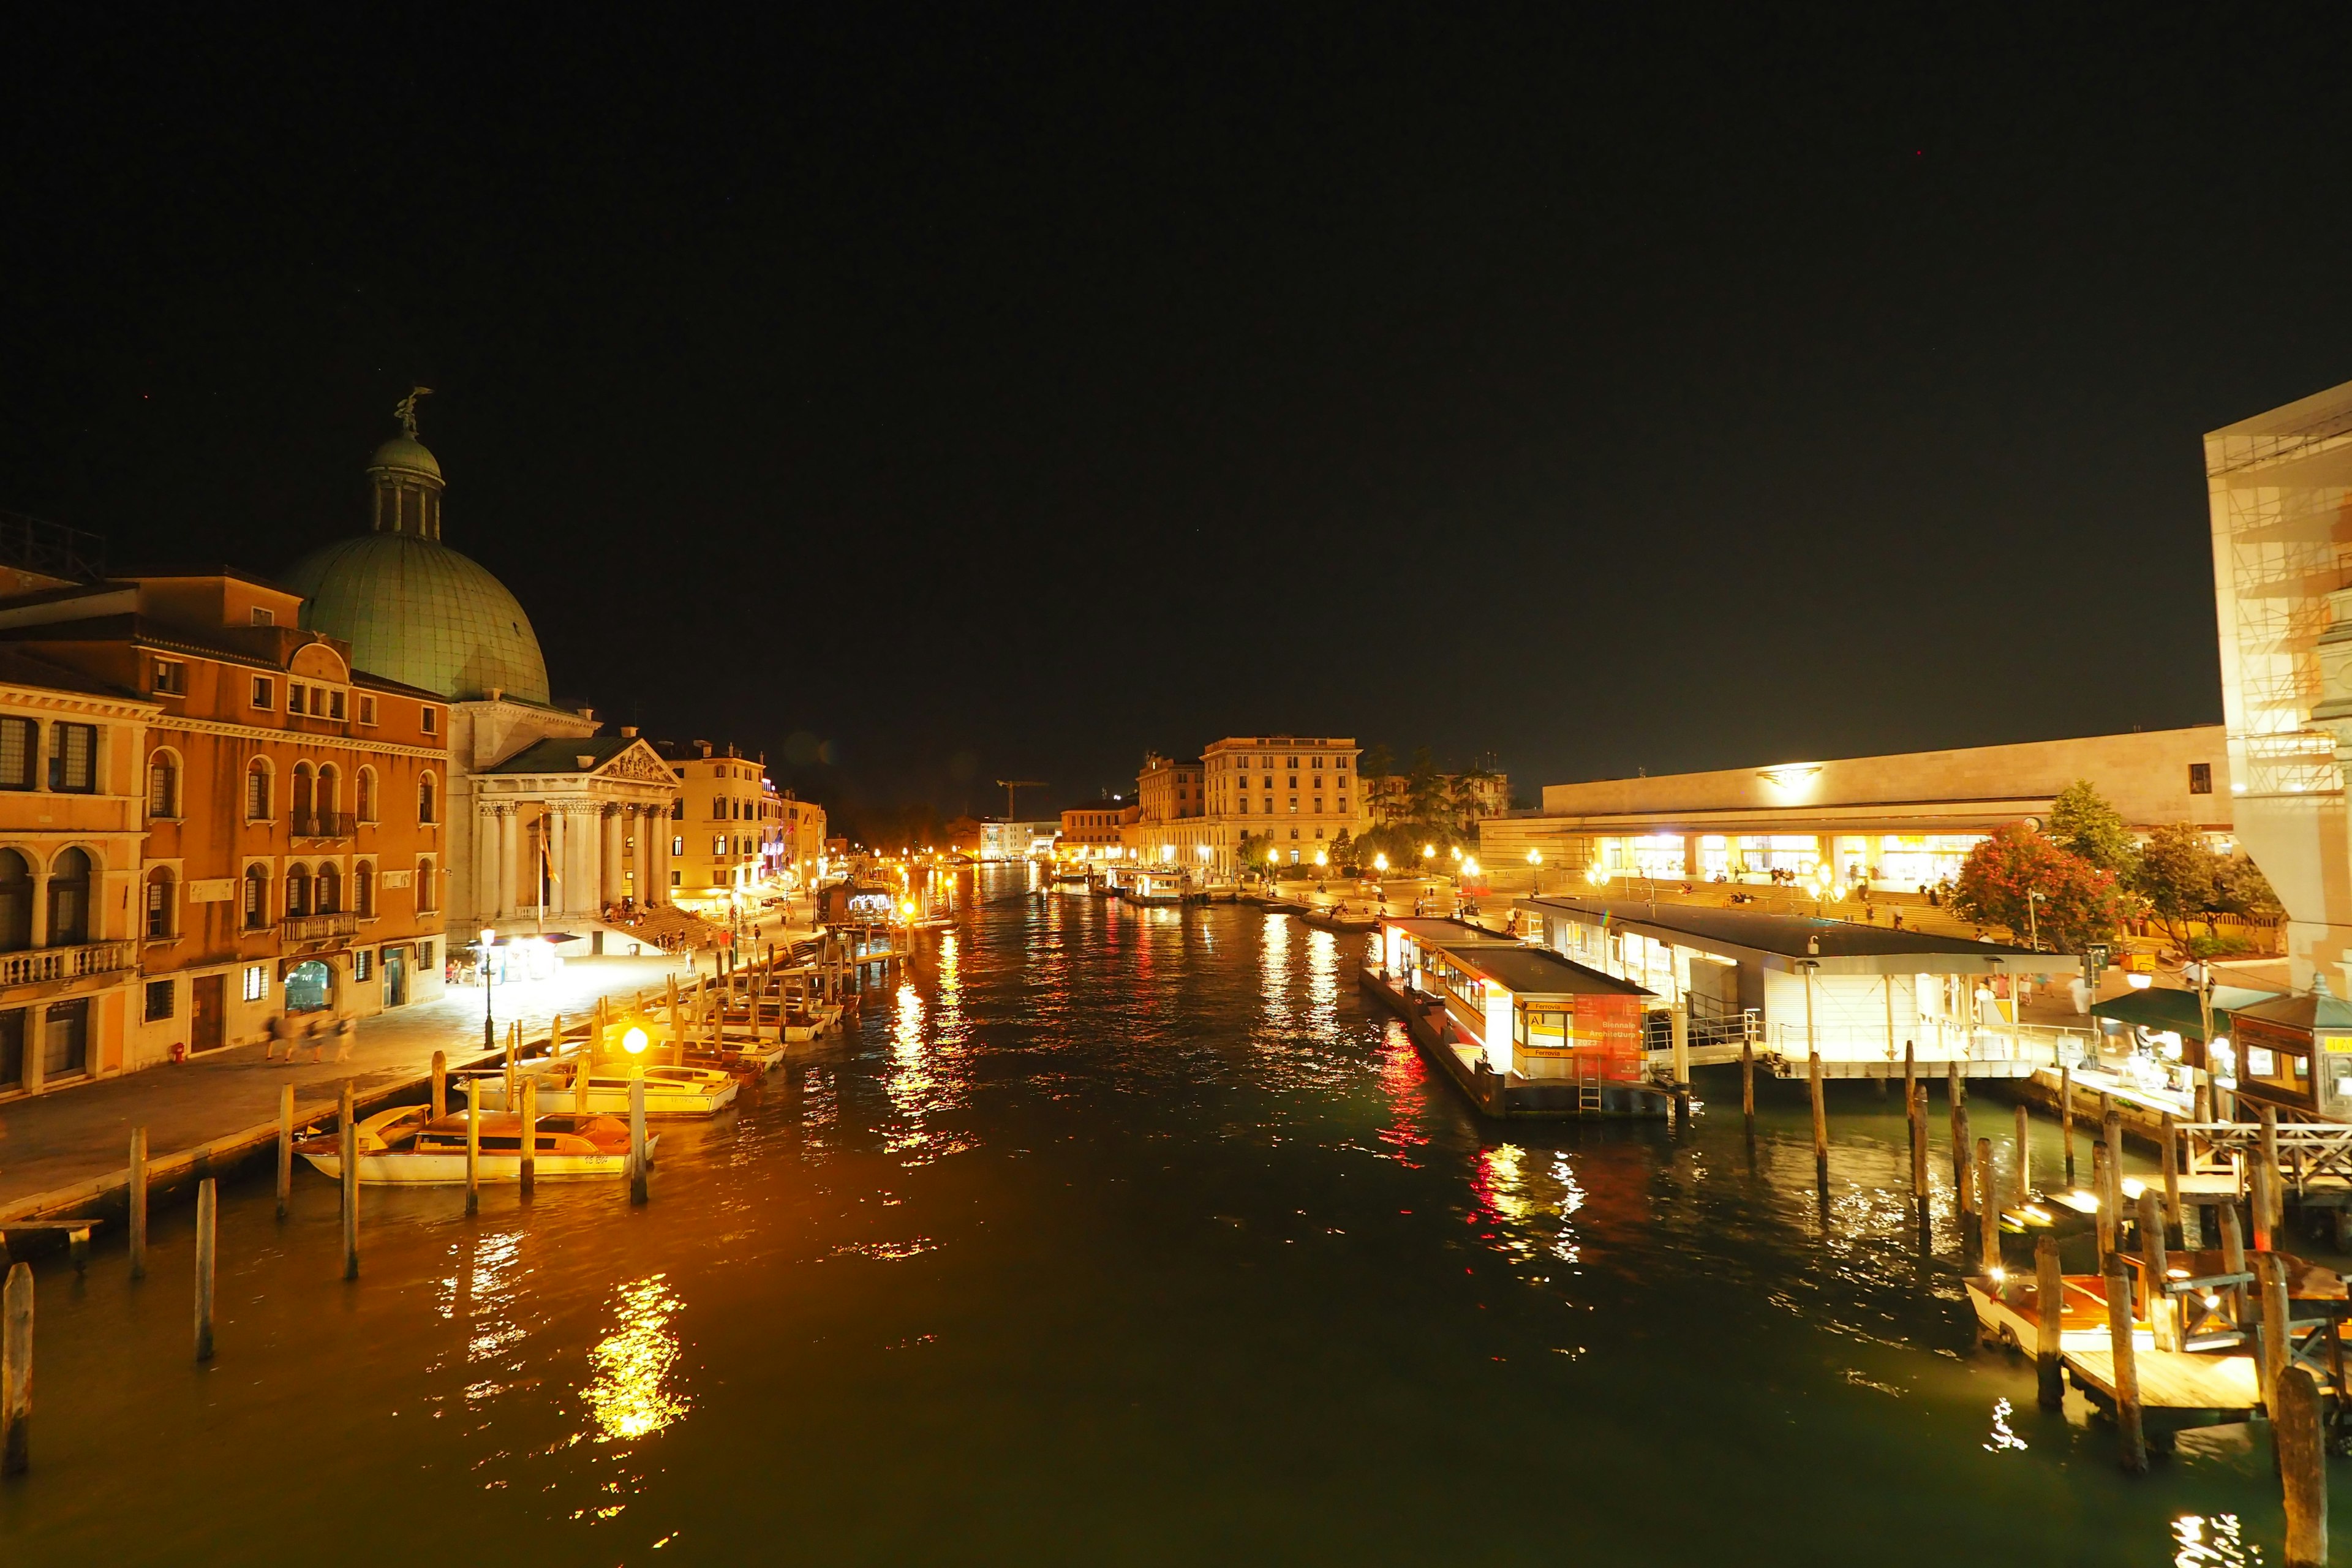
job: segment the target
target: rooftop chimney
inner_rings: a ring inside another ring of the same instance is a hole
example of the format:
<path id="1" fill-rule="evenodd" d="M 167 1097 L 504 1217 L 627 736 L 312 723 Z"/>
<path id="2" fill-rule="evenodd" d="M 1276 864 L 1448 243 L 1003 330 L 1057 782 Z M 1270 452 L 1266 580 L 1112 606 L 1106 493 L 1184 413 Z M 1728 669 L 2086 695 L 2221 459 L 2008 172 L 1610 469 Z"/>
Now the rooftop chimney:
<path id="1" fill-rule="evenodd" d="M 621 727 L 619 733 L 622 738 L 631 740 L 636 739 L 639 733 L 638 727 L 634 725 L 625 725 Z"/>

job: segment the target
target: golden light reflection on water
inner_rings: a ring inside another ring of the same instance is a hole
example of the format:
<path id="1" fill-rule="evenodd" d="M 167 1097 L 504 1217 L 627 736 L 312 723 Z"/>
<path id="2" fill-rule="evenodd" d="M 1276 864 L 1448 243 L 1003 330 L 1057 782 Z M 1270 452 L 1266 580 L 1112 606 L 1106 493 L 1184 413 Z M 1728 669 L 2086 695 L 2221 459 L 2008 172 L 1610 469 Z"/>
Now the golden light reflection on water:
<path id="1" fill-rule="evenodd" d="M 1336 1028 L 1339 994 L 1338 976 L 1339 939 L 1328 931 L 1311 930 L 1307 932 L 1307 952 L 1310 1027 L 1323 1032 Z"/>
<path id="2" fill-rule="evenodd" d="M 2200 1568 L 2211 1564 L 2244 1564 L 2258 1560 L 2259 1553 L 2250 1553 L 2242 1540 L 2239 1518 L 2233 1514 L 2206 1515 L 2182 1515 L 2172 1521 L 2176 1568 Z"/>
<path id="3" fill-rule="evenodd" d="M 595 1374 L 583 1391 L 597 1429 L 593 1434 L 598 1442 L 631 1441 L 668 1427 L 688 1412 L 688 1403 L 667 1384 L 681 1352 L 674 1324 L 683 1303 L 666 1283 L 666 1275 L 658 1273 L 623 1288 L 615 1306 L 620 1326 L 590 1352 Z"/>
<path id="4" fill-rule="evenodd" d="M 1268 1025 L 1279 1029 L 1289 1022 L 1288 989 L 1290 977 L 1289 921 L 1287 915 L 1271 912 L 1265 917 L 1264 942 L 1261 967 L 1262 990 Z"/>

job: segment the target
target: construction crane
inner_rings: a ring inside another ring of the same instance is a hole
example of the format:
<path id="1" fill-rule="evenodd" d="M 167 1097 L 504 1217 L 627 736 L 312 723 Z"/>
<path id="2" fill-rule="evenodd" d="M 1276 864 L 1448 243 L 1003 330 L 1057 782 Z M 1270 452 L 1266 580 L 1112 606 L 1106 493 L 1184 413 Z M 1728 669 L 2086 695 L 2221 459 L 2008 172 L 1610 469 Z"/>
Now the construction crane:
<path id="1" fill-rule="evenodd" d="M 1022 787 L 1044 787 L 1046 781 L 1014 779 L 995 781 L 996 784 L 1007 790 L 1007 822 L 1017 820 L 1016 790 Z"/>

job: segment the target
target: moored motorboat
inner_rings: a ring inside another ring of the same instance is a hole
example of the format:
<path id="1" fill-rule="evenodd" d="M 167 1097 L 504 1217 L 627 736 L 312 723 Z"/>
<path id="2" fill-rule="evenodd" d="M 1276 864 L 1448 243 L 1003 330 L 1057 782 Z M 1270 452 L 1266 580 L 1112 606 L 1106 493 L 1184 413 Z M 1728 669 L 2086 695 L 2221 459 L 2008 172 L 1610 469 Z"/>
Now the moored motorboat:
<path id="1" fill-rule="evenodd" d="M 361 1184 L 461 1184 L 467 1178 L 467 1117 L 462 1113 L 433 1119 L 429 1107 L 411 1104 L 377 1112 L 357 1124 Z M 623 1174 L 627 1165 L 629 1130 L 625 1121 L 611 1116 L 549 1110 L 537 1115 L 533 1152 L 535 1180 Z M 521 1117 L 502 1112 L 486 1112 L 479 1118 L 478 1181 L 494 1184 L 520 1181 L 522 1153 Z M 322 1174 L 338 1181 L 343 1173 L 340 1134 L 331 1132 L 299 1141 L 294 1150 Z M 656 1134 L 647 1134 L 648 1152 L 659 1141 Z"/>

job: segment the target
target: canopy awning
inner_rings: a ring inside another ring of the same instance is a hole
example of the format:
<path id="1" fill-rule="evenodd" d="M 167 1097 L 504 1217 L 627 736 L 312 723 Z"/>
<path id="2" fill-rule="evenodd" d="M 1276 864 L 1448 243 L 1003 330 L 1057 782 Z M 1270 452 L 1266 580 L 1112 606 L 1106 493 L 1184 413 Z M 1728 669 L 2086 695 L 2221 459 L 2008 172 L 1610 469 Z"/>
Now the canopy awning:
<path id="1" fill-rule="evenodd" d="M 2178 1033 L 2185 1039 L 2203 1039 L 2205 1027 L 2197 991 L 2152 987 L 2135 991 L 2092 1005 L 2090 1015 L 2158 1031 Z M 2244 987 L 2215 986 L 2212 1003 L 2213 1026 L 2218 1033 L 2231 1028 L 2231 1012 L 2273 999 L 2276 993 Z"/>

